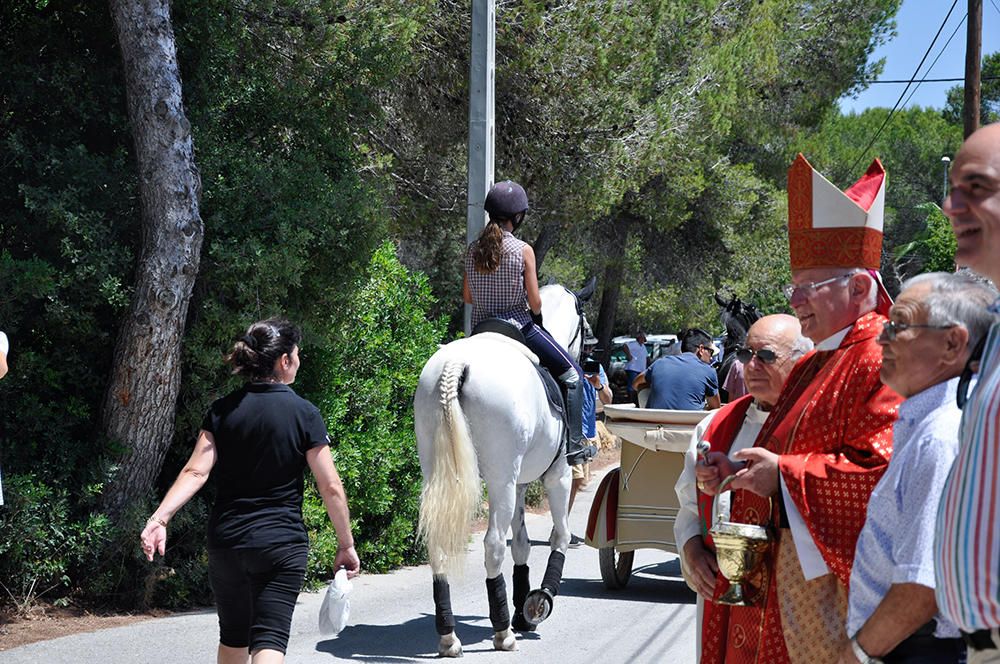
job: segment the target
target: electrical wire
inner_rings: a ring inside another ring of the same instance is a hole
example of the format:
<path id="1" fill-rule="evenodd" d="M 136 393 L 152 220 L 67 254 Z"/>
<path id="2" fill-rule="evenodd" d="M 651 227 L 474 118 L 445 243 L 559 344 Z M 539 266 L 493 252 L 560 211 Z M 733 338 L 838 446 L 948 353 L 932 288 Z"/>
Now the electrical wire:
<path id="1" fill-rule="evenodd" d="M 926 79 L 942 55 L 948 47 L 953 39 L 968 17 L 968 13 L 966 13 L 958 24 L 926 71 L 923 78 L 916 85 L 908 98 L 904 101 L 903 106 L 905 108 L 916 93 L 920 86 Z"/>
<path id="2" fill-rule="evenodd" d="M 864 158 L 894 115 L 906 95 L 912 83 L 908 83 L 884 121 L 871 140 L 852 165 L 848 172 L 854 172 L 858 165 Z M 913 75 L 911 78 L 915 79 L 948 21 L 959 0 L 954 0 L 946 16 L 930 44 L 924 54 Z"/>
<path id="3" fill-rule="evenodd" d="M 886 79 L 882 80 L 870 81 L 869 84 L 896 84 L 911 83 L 915 81 L 915 79 Z M 964 77 L 958 77 L 954 78 L 948 78 L 920 79 L 920 82 L 926 83 L 943 82 L 964 82 Z M 1000 76 L 985 76 L 980 78 L 983 80 L 1000 80 Z"/>

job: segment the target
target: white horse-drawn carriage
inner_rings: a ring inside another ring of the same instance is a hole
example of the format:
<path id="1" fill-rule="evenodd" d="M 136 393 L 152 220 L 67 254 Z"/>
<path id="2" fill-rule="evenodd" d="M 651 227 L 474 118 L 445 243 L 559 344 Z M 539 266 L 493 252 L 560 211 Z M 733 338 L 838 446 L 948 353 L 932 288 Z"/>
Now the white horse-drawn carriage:
<path id="1" fill-rule="evenodd" d="M 631 575 L 634 553 L 638 549 L 650 548 L 677 553 L 679 548 L 674 536 L 674 524 L 680 506 L 673 487 L 684 468 L 684 456 L 689 446 L 694 428 L 708 414 L 704 411 L 689 411 L 637 408 L 631 405 L 606 405 L 604 411 L 608 430 L 622 439 L 620 467 L 608 473 L 597 489 L 588 521 L 585 543 L 598 549 L 601 575 L 607 589 L 618 589 L 626 585 Z"/>

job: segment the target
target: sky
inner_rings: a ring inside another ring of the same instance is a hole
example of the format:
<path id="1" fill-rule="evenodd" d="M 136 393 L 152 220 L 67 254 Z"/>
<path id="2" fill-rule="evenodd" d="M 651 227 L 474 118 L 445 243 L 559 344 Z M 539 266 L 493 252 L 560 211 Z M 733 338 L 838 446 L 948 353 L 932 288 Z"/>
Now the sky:
<path id="1" fill-rule="evenodd" d="M 916 68 L 953 3 L 948 0 L 904 0 L 896 18 L 896 36 L 878 48 L 871 56 L 870 61 L 886 58 L 880 80 L 908 80 L 913 78 Z M 959 0 L 917 76 L 918 80 L 929 71 L 927 78 L 964 78 L 967 0 Z M 907 84 L 876 84 L 865 90 L 855 99 L 846 96 L 839 101 L 843 113 L 858 112 L 871 107 L 893 107 Z M 1000 0 L 983 0 L 982 54 L 1000 51 Z M 943 108 L 947 90 L 961 82 L 923 82 L 905 107 L 919 106 Z M 945 43 L 958 27 L 947 48 Z M 913 85 L 905 95 L 913 94 Z M 941 55 L 931 69 L 931 63 Z"/>

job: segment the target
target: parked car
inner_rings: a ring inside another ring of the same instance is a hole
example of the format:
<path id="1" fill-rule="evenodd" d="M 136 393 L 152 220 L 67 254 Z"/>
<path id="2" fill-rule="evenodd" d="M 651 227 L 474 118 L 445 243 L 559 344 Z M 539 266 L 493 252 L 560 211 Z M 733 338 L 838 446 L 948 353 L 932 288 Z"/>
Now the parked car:
<path id="1" fill-rule="evenodd" d="M 618 336 L 611 340 L 609 363 L 607 373 L 612 386 L 616 393 L 620 390 L 624 390 L 627 383 L 627 377 L 624 368 L 628 360 L 625 351 L 625 344 L 635 340 L 634 336 Z M 680 353 L 680 347 L 677 336 L 672 334 L 647 334 L 645 344 L 648 355 L 648 362 L 651 363 L 660 357 L 666 355 L 675 355 Z"/>

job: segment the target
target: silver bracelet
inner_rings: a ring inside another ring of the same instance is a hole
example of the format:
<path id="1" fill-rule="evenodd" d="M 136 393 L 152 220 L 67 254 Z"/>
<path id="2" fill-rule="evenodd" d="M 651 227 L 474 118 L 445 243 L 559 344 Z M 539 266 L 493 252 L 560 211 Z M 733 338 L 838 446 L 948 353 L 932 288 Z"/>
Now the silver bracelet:
<path id="1" fill-rule="evenodd" d="M 857 636 L 850 638 L 850 643 L 854 656 L 858 659 L 861 664 L 883 664 L 882 660 L 878 658 L 870 656 L 862 647 L 858 641 Z"/>

